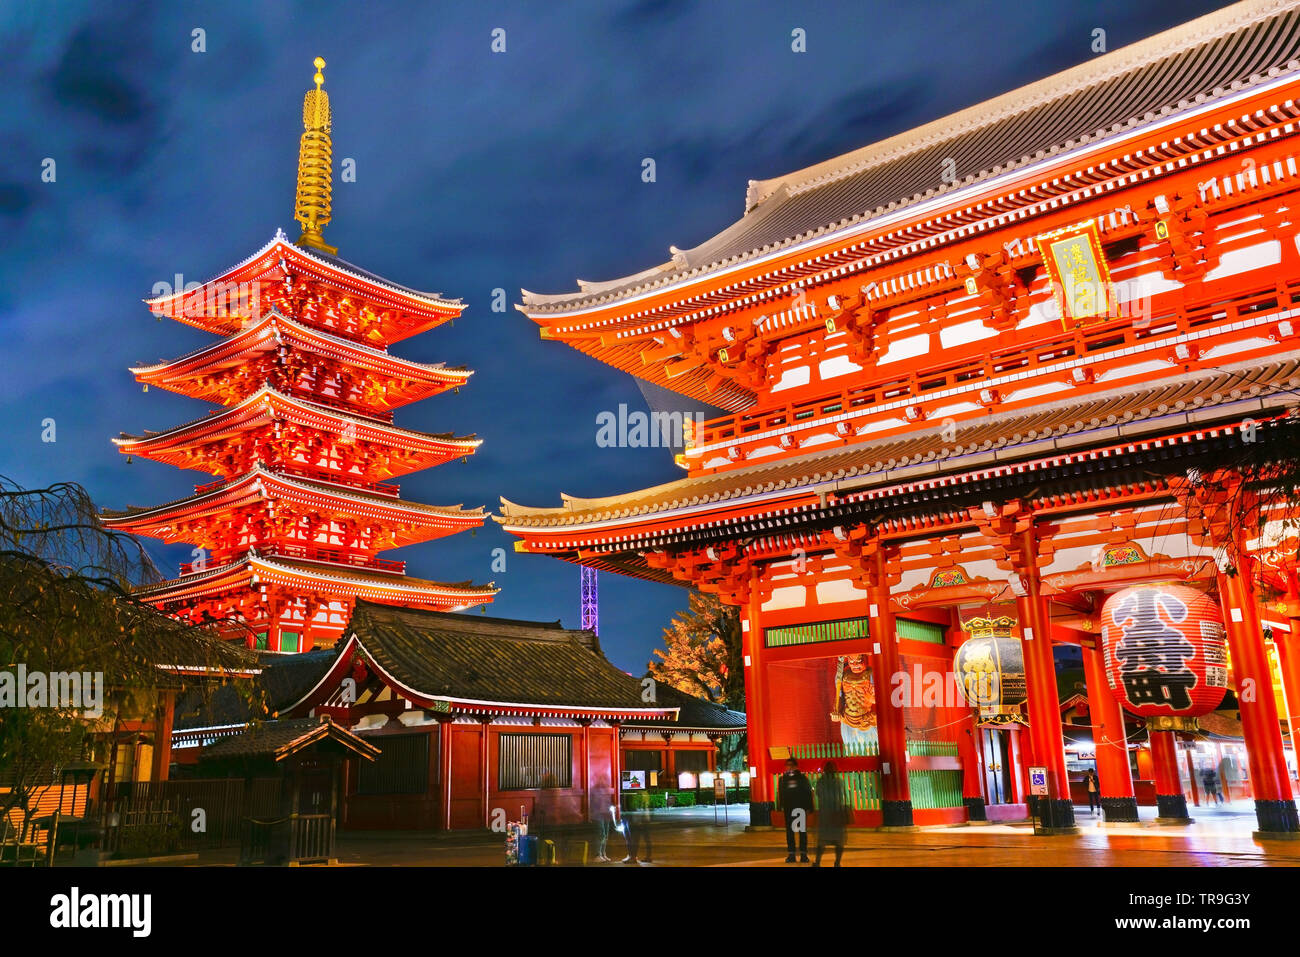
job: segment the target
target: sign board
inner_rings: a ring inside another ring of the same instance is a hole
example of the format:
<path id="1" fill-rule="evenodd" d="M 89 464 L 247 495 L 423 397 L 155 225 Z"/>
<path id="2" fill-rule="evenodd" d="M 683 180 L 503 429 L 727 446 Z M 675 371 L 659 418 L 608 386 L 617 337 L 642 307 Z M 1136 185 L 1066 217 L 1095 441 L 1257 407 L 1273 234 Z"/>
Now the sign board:
<path id="1" fill-rule="evenodd" d="M 714 781 L 714 795 L 715 799 L 721 799 L 725 801 L 727 794 L 727 786 L 725 778 L 719 774 Z"/>
<path id="2" fill-rule="evenodd" d="M 1047 771 L 1045 767 L 1029 767 L 1030 792 L 1032 796 L 1048 796 Z"/>
<path id="3" fill-rule="evenodd" d="M 1087 221 L 1037 237 L 1036 242 L 1049 278 L 1064 327 L 1068 330 L 1089 322 L 1103 321 L 1114 308 L 1110 276 L 1096 221 Z"/>
<path id="4" fill-rule="evenodd" d="M 647 788 L 646 776 L 647 772 L 643 770 L 635 770 L 621 772 L 621 789 L 624 791 L 643 791 Z"/>

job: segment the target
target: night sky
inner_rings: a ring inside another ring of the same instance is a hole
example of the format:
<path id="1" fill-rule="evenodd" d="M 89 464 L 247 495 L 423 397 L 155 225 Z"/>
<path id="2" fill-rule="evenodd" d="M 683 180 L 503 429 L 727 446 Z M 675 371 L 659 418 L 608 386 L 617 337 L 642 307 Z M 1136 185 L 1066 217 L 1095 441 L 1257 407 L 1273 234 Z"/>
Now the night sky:
<path id="1" fill-rule="evenodd" d="M 64 479 L 83 483 L 103 507 L 153 504 L 185 496 L 206 476 L 140 460 L 128 465 L 109 437 L 171 426 L 205 414 L 207 405 L 157 388 L 144 395 L 126 367 L 181 356 L 213 338 L 171 320 L 157 321 L 140 302 L 158 282 L 206 280 L 251 254 L 280 228 L 297 237 L 292 208 L 302 96 L 311 83 L 311 57 L 323 55 L 334 114 L 335 218 L 324 234 L 345 259 L 399 283 L 464 299 L 469 307 L 456 324 L 395 345 L 395 355 L 476 369 L 468 388 L 397 411 L 397 424 L 419 430 L 476 433 L 486 440 L 476 456 L 402 479 L 403 497 L 433 503 L 557 505 L 562 493 L 597 497 L 680 478 L 665 449 L 605 449 L 596 444 L 597 413 L 645 404 L 634 380 L 562 345 L 540 341 L 536 325 L 513 309 L 520 287 L 548 293 L 636 272 L 668 259 L 668 246 L 693 247 L 741 216 L 747 180 L 772 177 L 889 136 L 1088 59 L 1097 27 L 1112 50 L 1225 4 L 1213 0 L 998 3 L 731 2 L 531 3 L 330 2 L 35 4 L 0 1 L 0 304 L 4 365 L 0 386 L 0 473 L 30 487 Z M 423 579 L 494 581 L 503 588 L 490 614 L 578 625 L 578 570 L 564 562 L 512 553 L 510 537 L 491 523 L 479 532 L 387 553 Z M 601 575 L 601 639 L 613 662 L 638 674 L 687 593 L 675 587 Z M 190 552 L 145 540 L 168 575 Z M 356 160 L 356 183 L 336 181 L 344 157 Z M 490 569 L 496 547 L 509 551 L 506 573 Z M 791 31 L 806 31 L 807 53 L 791 52 Z M 506 53 L 490 50 L 493 28 L 506 30 Z M 491 311 L 496 288 L 505 289 L 511 309 Z M 55 419 L 57 442 L 41 442 L 45 418 Z M 645 157 L 656 162 L 657 182 L 641 181 Z M 55 183 L 40 179 L 45 158 L 55 160 Z M 206 52 L 192 52 L 194 29 L 205 30 Z"/>

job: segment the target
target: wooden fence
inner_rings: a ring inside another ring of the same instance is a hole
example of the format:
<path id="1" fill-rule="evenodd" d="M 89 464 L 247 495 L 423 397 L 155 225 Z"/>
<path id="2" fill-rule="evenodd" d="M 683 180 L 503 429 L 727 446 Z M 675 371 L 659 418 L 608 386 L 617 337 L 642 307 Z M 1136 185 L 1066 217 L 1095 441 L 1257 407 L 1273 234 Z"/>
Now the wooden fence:
<path id="1" fill-rule="evenodd" d="M 281 782 L 279 778 L 260 778 L 252 780 L 247 790 L 243 779 L 185 779 L 157 782 L 144 782 L 122 785 L 117 795 L 103 804 L 107 849 L 114 853 L 140 829 L 167 829 L 178 850 L 190 851 L 239 845 L 243 818 L 271 816 L 279 812 Z"/>

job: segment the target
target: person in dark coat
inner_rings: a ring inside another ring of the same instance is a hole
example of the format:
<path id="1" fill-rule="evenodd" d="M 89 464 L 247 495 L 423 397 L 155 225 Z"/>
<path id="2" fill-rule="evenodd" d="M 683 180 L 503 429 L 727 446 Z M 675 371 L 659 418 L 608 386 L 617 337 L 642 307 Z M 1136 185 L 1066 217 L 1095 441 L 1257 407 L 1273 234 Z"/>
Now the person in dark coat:
<path id="1" fill-rule="evenodd" d="M 1207 765 L 1202 772 L 1202 780 L 1207 796 L 1214 798 L 1216 806 L 1221 805 L 1224 801 L 1219 779 L 1218 773 L 1213 765 Z"/>
<path id="2" fill-rule="evenodd" d="M 787 759 L 785 772 L 781 776 L 779 786 L 779 803 L 785 822 L 788 855 L 786 863 L 796 862 L 796 832 L 798 835 L 798 847 L 801 863 L 810 862 L 807 853 L 808 837 L 807 833 L 808 819 L 813 807 L 812 789 L 806 776 L 799 770 L 797 760 Z"/>
<path id="3" fill-rule="evenodd" d="M 835 850 L 835 866 L 840 867 L 849 815 L 843 784 L 838 778 L 836 764 L 832 761 L 827 761 L 815 788 L 818 814 L 818 836 L 814 866 L 820 866 L 824 850 L 827 845 L 833 845 Z"/>
<path id="4" fill-rule="evenodd" d="M 1091 769 L 1086 771 L 1084 778 L 1084 785 L 1088 799 L 1090 812 L 1094 812 L 1099 809 L 1100 805 L 1099 783 L 1096 772 Z"/>

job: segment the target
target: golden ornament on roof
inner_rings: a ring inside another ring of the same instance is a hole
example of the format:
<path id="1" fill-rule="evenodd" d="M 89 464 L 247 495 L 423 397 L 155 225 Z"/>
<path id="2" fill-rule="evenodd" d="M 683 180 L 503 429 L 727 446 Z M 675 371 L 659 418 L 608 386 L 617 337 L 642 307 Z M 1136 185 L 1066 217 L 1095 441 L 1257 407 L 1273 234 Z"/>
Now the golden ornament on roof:
<path id="1" fill-rule="evenodd" d="M 313 77 L 316 87 L 305 94 L 303 106 L 304 131 L 301 137 L 294 218 L 304 227 L 297 244 L 332 255 L 337 254 L 337 248 L 325 243 L 321 229 L 331 220 L 332 184 L 332 163 L 331 116 L 328 94 L 322 89 L 325 60 L 318 56 L 312 61 L 317 70 Z"/>

